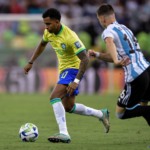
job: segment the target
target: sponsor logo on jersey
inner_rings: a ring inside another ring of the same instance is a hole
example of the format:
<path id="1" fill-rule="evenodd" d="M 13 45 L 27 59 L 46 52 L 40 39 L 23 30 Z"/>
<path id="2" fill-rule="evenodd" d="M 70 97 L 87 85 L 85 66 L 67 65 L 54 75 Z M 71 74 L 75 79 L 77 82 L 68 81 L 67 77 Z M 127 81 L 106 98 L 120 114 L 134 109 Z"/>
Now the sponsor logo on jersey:
<path id="1" fill-rule="evenodd" d="M 81 45 L 79 41 L 78 41 L 74 43 L 77 49 L 81 47 Z"/>

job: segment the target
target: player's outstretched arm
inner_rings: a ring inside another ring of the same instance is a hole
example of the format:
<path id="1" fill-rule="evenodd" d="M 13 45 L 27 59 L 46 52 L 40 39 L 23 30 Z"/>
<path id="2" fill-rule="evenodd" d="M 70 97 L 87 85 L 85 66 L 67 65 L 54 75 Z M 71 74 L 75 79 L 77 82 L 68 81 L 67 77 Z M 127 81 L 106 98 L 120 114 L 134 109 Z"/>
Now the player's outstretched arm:
<path id="1" fill-rule="evenodd" d="M 110 54 L 108 53 L 101 52 L 97 52 L 93 50 L 89 49 L 91 50 L 88 50 L 88 56 L 90 57 L 94 57 L 107 62 L 113 62 L 113 60 Z"/>
<path id="2" fill-rule="evenodd" d="M 45 42 L 42 40 L 39 44 L 37 48 L 35 50 L 30 60 L 26 66 L 24 68 L 24 73 L 27 74 L 28 74 L 28 73 L 32 67 L 33 63 L 36 59 L 44 50 L 47 44 L 47 42 Z"/>
<path id="3" fill-rule="evenodd" d="M 90 57 L 94 57 L 102 60 L 107 62 L 111 62 L 118 66 L 125 66 L 131 63 L 129 57 L 126 57 L 121 60 L 118 60 L 117 54 L 116 47 L 114 43 L 112 38 L 110 37 L 106 38 L 105 41 L 106 45 L 107 53 L 97 52 L 93 50 L 88 50 L 88 56 Z"/>

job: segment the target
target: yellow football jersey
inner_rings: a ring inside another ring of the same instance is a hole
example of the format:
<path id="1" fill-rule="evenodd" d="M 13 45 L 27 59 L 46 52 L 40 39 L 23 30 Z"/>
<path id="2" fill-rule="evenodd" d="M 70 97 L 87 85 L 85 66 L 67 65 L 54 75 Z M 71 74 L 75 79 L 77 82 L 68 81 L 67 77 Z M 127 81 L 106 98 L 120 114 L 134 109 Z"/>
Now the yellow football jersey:
<path id="1" fill-rule="evenodd" d="M 59 72 L 61 72 L 66 69 L 69 68 L 74 68 L 79 69 L 80 60 L 76 55 L 82 51 L 86 49 L 84 45 L 78 37 L 76 33 L 66 26 L 64 25 L 62 25 L 62 27 L 58 34 L 56 35 L 52 33 L 48 33 L 50 32 L 46 29 L 44 30 L 43 39 L 45 41 L 50 43 L 52 47 L 55 51 L 56 52 L 59 64 Z"/>

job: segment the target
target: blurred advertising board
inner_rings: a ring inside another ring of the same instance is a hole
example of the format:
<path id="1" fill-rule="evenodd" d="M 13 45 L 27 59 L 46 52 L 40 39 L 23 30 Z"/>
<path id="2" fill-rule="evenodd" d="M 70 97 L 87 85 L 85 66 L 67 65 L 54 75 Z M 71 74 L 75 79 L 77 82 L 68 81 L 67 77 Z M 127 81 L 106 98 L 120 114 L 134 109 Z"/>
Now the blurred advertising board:
<path id="1" fill-rule="evenodd" d="M 28 75 L 25 75 L 22 68 L 17 67 L 13 67 L 8 69 L 6 68 L 0 68 L 0 92 L 19 93 L 31 93 L 40 92 L 42 93 L 47 92 L 51 92 L 51 91 L 57 82 L 58 74 L 57 75 L 57 70 L 56 68 L 52 68 L 34 69 L 30 71 Z M 81 82 L 79 87 L 80 93 L 92 94 L 97 93 L 107 93 L 119 92 L 123 87 L 124 81 L 123 77 L 123 73 L 121 69 L 115 69 L 111 70 L 106 68 L 104 70 L 104 68 L 97 70 L 92 69 L 94 68 L 89 68 L 83 78 Z"/>

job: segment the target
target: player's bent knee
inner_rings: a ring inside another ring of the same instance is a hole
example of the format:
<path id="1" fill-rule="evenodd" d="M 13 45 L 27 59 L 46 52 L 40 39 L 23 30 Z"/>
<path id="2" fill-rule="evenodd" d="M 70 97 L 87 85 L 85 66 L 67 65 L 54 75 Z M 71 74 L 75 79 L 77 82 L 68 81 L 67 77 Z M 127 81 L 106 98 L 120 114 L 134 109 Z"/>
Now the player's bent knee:
<path id="1" fill-rule="evenodd" d="M 65 111 L 69 113 L 73 113 L 72 109 L 74 108 L 72 107 L 65 107 Z"/>
<path id="2" fill-rule="evenodd" d="M 117 105 L 116 108 L 116 117 L 119 119 L 123 119 L 123 117 L 125 112 L 125 108 L 123 107 L 121 107 Z"/>
<path id="3" fill-rule="evenodd" d="M 124 112 L 122 113 L 118 113 L 117 111 L 116 116 L 118 119 L 123 119 Z"/>
<path id="4" fill-rule="evenodd" d="M 69 112 L 70 113 L 74 113 L 74 112 L 76 108 L 76 104 L 74 104 Z"/>
<path id="5" fill-rule="evenodd" d="M 71 109 L 69 108 L 65 108 L 66 113 L 67 112 L 70 112 Z"/>

